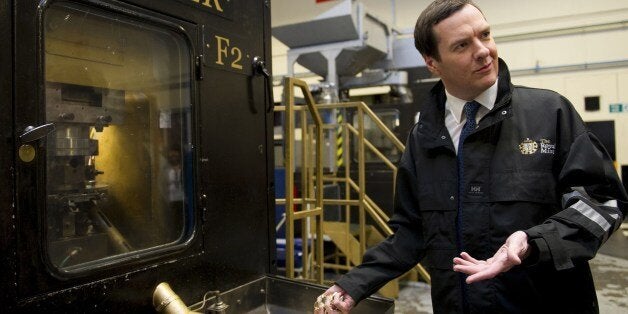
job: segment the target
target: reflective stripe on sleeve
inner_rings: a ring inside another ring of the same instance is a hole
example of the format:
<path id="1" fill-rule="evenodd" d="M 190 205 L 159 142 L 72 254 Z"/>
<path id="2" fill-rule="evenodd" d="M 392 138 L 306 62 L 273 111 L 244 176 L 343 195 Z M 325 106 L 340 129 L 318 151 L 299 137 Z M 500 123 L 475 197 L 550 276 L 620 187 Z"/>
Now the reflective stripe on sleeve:
<path id="1" fill-rule="evenodd" d="M 611 228 L 611 224 L 601 215 L 590 206 L 582 201 L 580 200 L 570 207 L 575 209 L 583 215 L 598 225 L 603 229 L 605 233 L 609 232 Z"/>
<path id="2" fill-rule="evenodd" d="M 601 228 L 600 236 L 602 236 L 602 242 L 605 242 L 612 232 L 620 227 L 623 220 L 623 216 L 619 210 L 617 200 L 609 200 L 603 203 L 600 202 L 588 195 L 584 187 L 572 187 L 572 192 L 564 194 L 562 198 L 563 208 L 571 208 L 575 210 L 581 215 Z"/>

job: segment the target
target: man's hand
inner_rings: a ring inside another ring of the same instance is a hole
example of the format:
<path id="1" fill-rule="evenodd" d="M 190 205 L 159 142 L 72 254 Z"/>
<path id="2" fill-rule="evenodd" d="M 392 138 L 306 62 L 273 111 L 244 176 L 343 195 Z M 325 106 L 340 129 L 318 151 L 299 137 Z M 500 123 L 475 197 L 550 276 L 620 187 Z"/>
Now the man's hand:
<path id="1" fill-rule="evenodd" d="M 506 272 L 515 266 L 521 264 L 522 260 L 526 258 L 529 254 L 529 248 L 527 234 L 522 231 L 516 231 L 507 238 L 504 245 L 502 245 L 492 258 L 490 258 L 485 261 L 475 259 L 465 252 L 461 252 L 460 257 L 455 257 L 453 261 L 454 263 L 453 270 L 457 272 L 461 272 L 469 275 L 466 280 L 467 284 L 493 278 L 502 272 Z"/>
<path id="2" fill-rule="evenodd" d="M 334 285 L 319 296 L 314 304 L 314 314 L 339 313 L 348 313 L 355 306 L 355 302 L 340 286 Z"/>

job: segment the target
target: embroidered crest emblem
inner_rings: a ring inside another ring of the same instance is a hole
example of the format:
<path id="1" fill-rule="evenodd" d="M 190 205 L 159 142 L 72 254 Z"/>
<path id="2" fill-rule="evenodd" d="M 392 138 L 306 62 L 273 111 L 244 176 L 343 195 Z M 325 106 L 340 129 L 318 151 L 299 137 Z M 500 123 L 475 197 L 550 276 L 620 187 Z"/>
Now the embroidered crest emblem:
<path id="1" fill-rule="evenodd" d="M 538 143 L 533 140 L 526 138 L 519 146 L 520 152 L 524 155 L 530 155 L 536 153 L 538 149 Z"/>
<path id="2" fill-rule="evenodd" d="M 555 150 L 555 144 L 552 144 L 550 140 L 548 139 L 542 139 L 538 142 L 540 142 L 540 152 L 543 154 L 554 154 Z"/>

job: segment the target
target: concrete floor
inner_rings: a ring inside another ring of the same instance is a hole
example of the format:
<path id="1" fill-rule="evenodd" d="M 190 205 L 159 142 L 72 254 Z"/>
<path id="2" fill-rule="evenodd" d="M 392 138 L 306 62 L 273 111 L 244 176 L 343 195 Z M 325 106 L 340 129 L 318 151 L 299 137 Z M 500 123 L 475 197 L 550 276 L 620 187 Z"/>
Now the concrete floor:
<path id="1" fill-rule="evenodd" d="M 600 309 L 600 313 L 609 314 L 620 314 L 628 313 L 628 224 L 624 223 L 621 230 L 616 231 L 613 235 L 601 249 L 597 255 L 590 263 L 595 282 Z M 395 313 L 404 314 L 418 314 L 433 313 L 429 285 L 418 282 L 401 283 L 399 296 L 395 303 Z"/>

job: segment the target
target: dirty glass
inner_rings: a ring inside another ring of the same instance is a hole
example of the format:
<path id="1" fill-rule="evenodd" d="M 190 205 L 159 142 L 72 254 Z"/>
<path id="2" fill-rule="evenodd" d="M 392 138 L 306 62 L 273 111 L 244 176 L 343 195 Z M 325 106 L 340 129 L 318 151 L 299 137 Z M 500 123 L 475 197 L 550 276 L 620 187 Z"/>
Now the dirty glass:
<path id="1" fill-rule="evenodd" d="M 61 272 L 78 272 L 163 250 L 185 241 L 191 233 L 192 217 L 191 120 L 191 73 L 190 48 L 184 36 L 158 24 L 87 6 L 58 2 L 45 10 L 43 22 L 45 95 L 45 121 L 55 125 L 55 130 L 48 135 L 46 142 L 46 190 L 45 231 L 48 261 Z"/>

